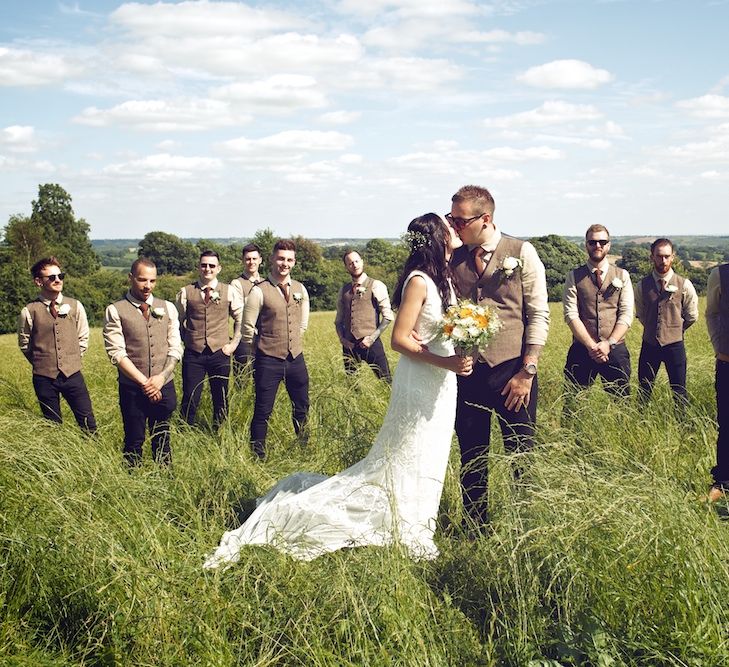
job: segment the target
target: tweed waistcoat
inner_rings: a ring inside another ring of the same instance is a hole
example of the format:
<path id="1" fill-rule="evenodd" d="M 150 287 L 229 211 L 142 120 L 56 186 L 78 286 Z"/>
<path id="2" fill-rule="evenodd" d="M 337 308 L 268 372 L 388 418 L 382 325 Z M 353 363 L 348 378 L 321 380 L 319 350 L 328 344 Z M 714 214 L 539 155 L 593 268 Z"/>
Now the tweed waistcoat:
<path id="1" fill-rule="evenodd" d="M 616 324 L 621 289 L 612 284 L 613 280 L 619 278 L 616 266 L 610 265 L 603 279 L 603 289 L 599 290 L 588 265 L 583 265 L 574 271 L 574 279 L 577 292 L 577 301 L 579 316 L 587 331 L 594 340 L 608 340 Z"/>
<path id="2" fill-rule="evenodd" d="M 351 283 L 346 283 L 342 289 L 342 303 L 344 312 L 343 323 L 346 337 L 354 341 L 359 341 L 364 337 L 372 334 L 377 328 L 379 324 L 379 312 L 378 303 L 372 292 L 373 279 L 368 277 L 362 284 L 357 286 L 354 290 L 365 290 L 353 293 Z"/>
<path id="3" fill-rule="evenodd" d="M 219 295 L 217 302 L 211 298 L 208 304 L 204 303 L 199 283 L 192 284 L 185 286 L 186 302 L 184 337 L 184 342 L 186 347 L 198 353 L 204 350 L 207 345 L 212 352 L 216 352 L 229 342 L 229 310 L 230 304 L 229 285 L 219 282 L 216 289 L 210 292 L 217 291 Z"/>
<path id="4" fill-rule="evenodd" d="M 258 350 L 267 355 L 284 360 L 290 354 L 294 358 L 302 353 L 301 318 L 301 302 L 295 299 L 294 294 L 303 294 L 303 286 L 299 282 L 292 280 L 290 286 L 290 296 L 288 304 L 279 288 L 268 280 L 257 284 L 263 294 L 263 304 L 259 315 L 257 327 L 258 333 Z"/>
<path id="5" fill-rule="evenodd" d="M 231 285 L 235 284 L 239 287 L 245 301 L 248 296 L 255 283 L 243 275 L 239 276 L 241 277 L 236 278 L 231 281 Z"/>
<path id="6" fill-rule="evenodd" d="M 491 367 L 523 355 L 525 343 L 526 315 L 524 311 L 521 268 L 517 268 L 510 276 L 505 275 L 502 267 L 504 259 L 508 257 L 520 258 L 523 241 L 503 234 L 482 275 L 479 279 L 475 266 L 472 252 L 464 246 L 455 250 L 451 264 L 456 280 L 456 288 L 460 298 L 466 298 L 495 308 L 503 325 L 481 356 Z"/>
<path id="7" fill-rule="evenodd" d="M 27 307 L 32 319 L 32 326 L 29 343 L 29 350 L 34 374 L 55 379 L 60 373 L 68 377 L 81 370 L 81 356 L 77 331 L 78 301 L 64 296 L 62 303 L 71 306 L 68 314 L 54 319 L 46 305 L 40 299 L 30 303 Z"/>
<path id="8" fill-rule="evenodd" d="M 120 300 L 114 303 L 119 315 L 125 342 L 127 355 L 138 370 L 148 377 L 161 373 L 167 359 L 169 317 L 165 300 L 153 297 L 149 320 L 145 320 L 140 310 L 126 298 Z M 128 384 L 136 384 L 119 371 L 119 381 Z M 164 313 L 162 317 L 157 317 L 152 314 L 153 309 L 161 309 Z"/>
<path id="9" fill-rule="evenodd" d="M 642 279 L 640 286 L 642 296 L 643 320 L 643 341 L 653 345 L 657 342 L 661 346 L 681 341 L 683 336 L 682 297 L 684 278 L 674 273 L 668 284 L 677 287 L 674 292 L 660 292 L 652 273 Z"/>

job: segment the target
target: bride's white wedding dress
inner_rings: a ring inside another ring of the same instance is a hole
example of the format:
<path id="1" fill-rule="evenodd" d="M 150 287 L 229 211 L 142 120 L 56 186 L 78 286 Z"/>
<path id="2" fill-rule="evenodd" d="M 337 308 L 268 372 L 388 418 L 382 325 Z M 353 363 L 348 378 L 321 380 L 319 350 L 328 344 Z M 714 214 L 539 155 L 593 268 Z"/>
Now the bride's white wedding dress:
<path id="1" fill-rule="evenodd" d="M 224 533 L 219 546 L 203 565 L 209 569 L 238 561 L 241 548 L 246 545 L 270 544 L 300 560 L 311 560 L 325 553 L 348 547 L 402 543 L 414 558 L 432 559 L 439 555 L 433 536 L 451 444 L 456 404 L 456 375 L 451 372 L 402 355 L 397 365 L 387 414 L 371 449 L 364 459 L 332 477 L 309 473 L 296 473 L 279 482 L 259 501 L 256 510 L 238 529 Z M 435 328 L 442 318 L 441 300 L 434 282 L 424 273 L 413 271 L 405 283 L 415 275 L 423 276 L 427 285 L 427 295 L 415 328 L 432 353 L 442 356 L 453 355 L 453 345 L 433 337 Z"/>

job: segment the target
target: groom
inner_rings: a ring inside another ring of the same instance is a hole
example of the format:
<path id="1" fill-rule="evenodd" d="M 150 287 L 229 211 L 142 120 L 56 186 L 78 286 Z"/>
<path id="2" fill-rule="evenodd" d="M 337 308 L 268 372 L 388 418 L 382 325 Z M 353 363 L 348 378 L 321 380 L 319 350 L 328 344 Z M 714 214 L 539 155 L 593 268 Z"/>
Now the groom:
<path id="1" fill-rule="evenodd" d="M 455 251 L 451 260 L 458 296 L 496 308 L 503 326 L 480 357 L 470 376 L 458 376 L 458 396 L 456 418 L 456 430 L 461 451 L 462 471 L 461 475 L 464 507 L 472 520 L 479 525 L 488 522 L 487 467 L 492 411 L 497 414 L 506 452 L 524 452 L 532 447 L 537 405 L 537 363 L 548 334 L 549 318 L 545 269 L 534 247 L 528 242 L 503 234 L 494 222 L 494 199 L 486 188 L 471 185 L 460 188 L 453 196 L 451 212 L 445 216 L 465 244 Z"/>

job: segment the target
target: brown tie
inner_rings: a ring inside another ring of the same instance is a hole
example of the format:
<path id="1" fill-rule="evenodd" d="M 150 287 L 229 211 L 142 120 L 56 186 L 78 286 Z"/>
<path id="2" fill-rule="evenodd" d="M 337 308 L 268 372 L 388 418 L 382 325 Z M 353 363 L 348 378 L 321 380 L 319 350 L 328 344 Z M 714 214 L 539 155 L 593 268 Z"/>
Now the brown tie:
<path id="1" fill-rule="evenodd" d="M 58 306 L 56 301 L 54 299 L 49 305 L 49 311 L 52 317 L 55 319 L 58 317 Z"/>
<path id="2" fill-rule="evenodd" d="M 486 263 L 484 261 L 484 256 L 485 252 L 484 248 L 480 246 L 476 246 L 472 251 L 474 260 L 474 264 L 479 278 L 483 275 L 486 267 Z"/>
<path id="3" fill-rule="evenodd" d="M 356 292 L 357 287 L 358 287 L 357 283 L 353 283 L 351 288 L 352 294 L 355 294 Z"/>
<path id="4" fill-rule="evenodd" d="M 664 279 L 660 279 L 659 282 L 660 291 L 663 292 L 666 290 L 667 281 Z"/>
<path id="5" fill-rule="evenodd" d="M 283 283 L 278 283 L 278 287 L 279 287 L 287 303 L 289 302 L 289 287 L 288 283 L 285 283 L 281 282 Z"/>
<path id="6" fill-rule="evenodd" d="M 139 307 L 143 315 L 144 319 L 148 321 L 149 319 L 149 306 L 146 302 L 142 302 Z"/>
<path id="7" fill-rule="evenodd" d="M 595 278 L 598 289 L 601 289 L 603 284 L 602 274 L 602 270 L 598 268 L 598 269 L 595 270 Z"/>
<path id="8" fill-rule="evenodd" d="M 203 289 L 203 298 L 205 305 L 209 304 L 210 300 L 210 287 L 206 285 Z"/>

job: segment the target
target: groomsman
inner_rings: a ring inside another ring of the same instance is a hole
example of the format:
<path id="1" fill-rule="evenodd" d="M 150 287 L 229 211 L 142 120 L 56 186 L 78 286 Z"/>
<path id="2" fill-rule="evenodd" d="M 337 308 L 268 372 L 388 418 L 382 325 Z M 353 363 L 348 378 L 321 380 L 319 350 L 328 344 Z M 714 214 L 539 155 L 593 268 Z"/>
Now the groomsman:
<path id="1" fill-rule="evenodd" d="M 129 275 L 130 288 L 125 297 L 107 307 L 103 332 L 106 351 L 112 363 L 118 369 L 119 400 L 124 430 L 124 457 L 129 465 L 140 465 L 142 456 L 142 447 L 148 426 L 151 436 L 151 446 L 154 460 L 164 464 L 171 463 L 169 419 L 176 407 L 177 400 L 173 378 L 174 368 L 183 355 L 177 311 L 173 303 L 152 296 L 157 278 L 156 264 L 145 258 L 139 258 L 132 265 Z"/>
<path id="2" fill-rule="evenodd" d="M 610 237 L 607 228 L 599 224 L 594 224 L 587 229 L 585 246 L 588 256 L 586 264 L 567 273 L 563 296 L 563 306 L 564 318 L 573 335 L 573 342 L 568 352 L 564 371 L 568 388 L 566 411 L 572 411 L 572 393 L 576 387 L 589 387 L 599 374 L 602 378 L 606 391 L 618 396 L 628 396 L 631 368 L 629 352 L 625 343 L 625 335 L 633 320 L 634 298 L 633 289 L 628 272 L 609 263 Z"/>
<path id="3" fill-rule="evenodd" d="M 355 373 L 359 361 L 370 365 L 377 377 L 391 383 L 391 376 L 388 363 L 380 336 L 394 319 L 387 288 L 383 282 L 367 277 L 361 256 L 355 251 L 347 251 L 343 257 L 343 262 L 352 279 L 340 289 L 336 308 L 335 327 L 342 346 L 345 371 L 349 374 Z"/>
<path id="4" fill-rule="evenodd" d="M 652 392 L 654 381 L 661 364 L 664 363 L 677 406 L 683 409 L 688 403 L 686 384 L 687 361 L 683 333 L 698 319 L 698 296 L 690 280 L 676 274 L 671 267 L 675 258 L 673 243 L 668 238 L 658 238 L 651 244 L 651 257 L 653 271 L 642 279 L 635 294 L 636 316 L 644 328 L 638 368 L 639 396 L 642 400 L 648 400 Z"/>
<path id="5" fill-rule="evenodd" d="M 262 259 L 260 247 L 251 242 L 242 249 L 241 259 L 245 269 L 239 277 L 231 281 L 231 287 L 239 293 L 243 304 L 254 286 L 263 280 L 259 274 L 259 269 Z M 246 343 L 241 341 L 235 351 L 234 358 L 234 373 L 236 377 L 241 377 L 251 366 L 255 356 L 256 338 L 255 334 L 252 343 Z"/>
<path id="6" fill-rule="evenodd" d="M 296 246 L 292 240 L 279 240 L 275 245 L 270 259 L 271 271 L 267 278 L 252 288 L 245 302 L 243 316 L 243 342 L 252 343 L 257 328 L 259 337 L 255 360 L 255 406 L 250 429 L 252 449 L 261 459 L 265 454 L 265 444 L 269 420 L 279 385 L 283 380 L 292 403 L 294 429 L 297 435 L 302 435 L 309 409 L 309 377 L 303 354 L 302 337 L 308 325 L 309 313 L 309 298 L 306 288 L 299 282 L 291 279 L 291 271 L 295 265 Z"/>
<path id="7" fill-rule="evenodd" d="M 231 364 L 231 356 L 238 346 L 241 334 L 243 304 L 241 295 L 229 285 L 218 281 L 217 277 L 222 269 L 218 252 L 204 249 L 199 258 L 199 280 L 182 288 L 177 294 L 176 302 L 185 349 L 182 361 L 183 394 L 182 405 L 182 416 L 188 424 L 193 425 L 201 397 L 203 385 L 206 375 L 209 381 L 213 405 L 213 422 L 217 428 L 227 415 L 227 395 Z M 229 316 L 234 320 L 233 338 L 229 337 Z"/>
<path id="8" fill-rule="evenodd" d="M 528 451 L 533 445 L 538 395 L 537 364 L 548 334 L 549 318 L 545 269 L 534 247 L 528 242 L 503 234 L 494 221 L 495 201 L 486 188 L 471 185 L 462 187 L 452 198 L 451 212 L 446 217 L 465 244 L 454 252 L 451 262 L 458 295 L 496 308 L 503 326 L 483 353 L 469 376 L 458 376 L 458 394 L 455 426 L 461 451 L 463 500 L 467 512 L 476 523 L 487 522 L 487 458 L 489 447 L 492 412 L 496 412 L 507 453 Z"/>
<path id="9" fill-rule="evenodd" d="M 80 427 L 88 433 L 96 433 L 96 423 L 89 394 L 81 370 L 81 359 L 88 346 L 89 332 L 87 316 L 83 306 L 79 301 L 62 295 L 65 274 L 54 256 L 37 261 L 30 270 L 40 295 L 21 310 L 18 322 L 18 340 L 20 349 L 32 366 L 34 388 L 43 417 L 61 424 L 60 396 L 64 396 Z"/>
<path id="10" fill-rule="evenodd" d="M 725 497 L 729 488 L 729 264 L 723 264 L 712 269 L 708 277 L 707 292 L 706 317 L 709 334 L 716 357 L 715 380 L 718 432 L 716 451 L 716 464 L 712 469 L 713 484 L 708 497 L 711 502 L 715 502 Z"/>

